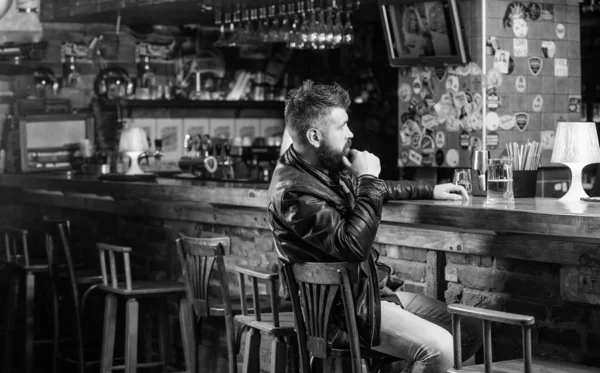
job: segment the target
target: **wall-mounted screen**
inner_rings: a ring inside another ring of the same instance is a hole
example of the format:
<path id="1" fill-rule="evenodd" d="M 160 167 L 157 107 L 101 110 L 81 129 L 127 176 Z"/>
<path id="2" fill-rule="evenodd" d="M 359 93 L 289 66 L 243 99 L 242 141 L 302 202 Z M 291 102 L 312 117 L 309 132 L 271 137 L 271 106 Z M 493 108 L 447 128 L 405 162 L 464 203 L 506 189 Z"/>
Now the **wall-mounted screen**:
<path id="1" fill-rule="evenodd" d="M 468 56 L 456 0 L 442 0 L 438 1 L 426 0 L 378 0 L 388 53 L 391 65 L 397 67 L 422 65 L 426 66 L 464 64 L 468 62 Z"/>

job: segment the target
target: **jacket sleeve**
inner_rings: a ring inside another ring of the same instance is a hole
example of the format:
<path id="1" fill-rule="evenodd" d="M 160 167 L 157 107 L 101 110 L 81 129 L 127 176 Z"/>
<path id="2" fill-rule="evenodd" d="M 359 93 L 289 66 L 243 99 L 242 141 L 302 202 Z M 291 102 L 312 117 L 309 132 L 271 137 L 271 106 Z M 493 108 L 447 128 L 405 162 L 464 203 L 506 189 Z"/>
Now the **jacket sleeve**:
<path id="1" fill-rule="evenodd" d="M 343 216 L 336 207 L 308 191 L 289 191 L 283 196 L 282 207 L 282 213 L 287 224 L 301 240 L 315 248 L 326 252 L 338 260 L 349 262 L 361 262 L 367 259 L 373 244 L 381 218 L 382 208 L 387 190 L 385 183 L 379 179 L 367 176 L 362 176 L 357 181 L 354 209 Z"/>
<path id="2" fill-rule="evenodd" d="M 433 199 L 433 193 L 434 185 L 430 183 L 422 181 L 410 181 L 405 180 L 401 181 L 384 181 L 387 189 L 386 200 L 394 200 L 417 199 Z"/>

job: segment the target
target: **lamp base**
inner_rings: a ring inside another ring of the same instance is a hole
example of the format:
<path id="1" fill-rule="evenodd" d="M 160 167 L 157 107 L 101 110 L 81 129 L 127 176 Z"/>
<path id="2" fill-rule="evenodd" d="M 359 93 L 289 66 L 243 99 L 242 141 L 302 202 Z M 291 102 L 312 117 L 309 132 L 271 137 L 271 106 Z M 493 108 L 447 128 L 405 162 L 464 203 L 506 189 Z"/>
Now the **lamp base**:
<path id="1" fill-rule="evenodd" d="M 559 201 L 563 202 L 578 201 L 582 198 L 589 198 L 589 197 L 583 188 L 582 181 L 582 172 L 583 168 L 588 164 L 586 163 L 563 163 L 570 169 L 571 173 L 571 184 L 568 191 L 564 196 L 559 199 Z"/>
<path id="2" fill-rule="evenodd" d="M 143 153 L 139 151 L 128 151 L 130 152 L 126 152 L 126 154 L 130 159 L 130 167 L 125 174 L 128 175 L 137 175 L 144 174 L 144 171 L 140 168 L 138 160 L 140 155 Z"/>

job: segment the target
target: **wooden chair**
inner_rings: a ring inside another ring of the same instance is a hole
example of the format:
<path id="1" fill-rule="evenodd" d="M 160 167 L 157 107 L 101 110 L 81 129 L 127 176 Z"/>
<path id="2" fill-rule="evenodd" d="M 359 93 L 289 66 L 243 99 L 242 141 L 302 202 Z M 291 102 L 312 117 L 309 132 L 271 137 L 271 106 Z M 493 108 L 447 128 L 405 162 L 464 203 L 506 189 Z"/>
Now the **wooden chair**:
<path id="1" fill-rule="evenodd" d="M 7 304 L 5 319 L 4 335 L 2 372 L 8 373 L 11 372 L 11 367 L 14 339 L 12 338 L 16 335 L 17 313 L 18 302 L 20 297 L 21 284 L 26 274 L 25 269 L 21 266 L 6 262 L 0 262 L 0 272 L 3 276 L 7 296 L 6 300 Z"/>
<path id="2" fill-rule="evenodd" d="M 184 284 L 174 281 L 133 281 L 130 262 L 131 247 L 119 246 L 98 242 L 97 247 L 99 251 L 103 283 L 98 287 L 107 293 L 105 307 L 101 364 L 100 373 L 111 373 L 113 369 L 124 369 L 126 373 L 134 373 L 138 368 L 162 366 L 165 371 L 170 360 L 169 354 L 170 348 L 168 340 L 168 324 L 166 304 L 168 297 L 175 295 L 180 297 L 179 306 L 179 317 L 185 363 L 187 373 L 195 373 L 195 356 L 191 347 L 195 345 L 192 327 L 193 323 L 191 306 L 185 296 L 186 289 Z M 137 357 L 139 318 L 139 307 L 138 298 L 150 298 L 158 300 L 158 321 L 159 345 L 161 361 L 155 362 L 138 363 Z M 113 366 L 113 361 L 115 342 L 117 302 L 117 296 L 126 298 L 125 349 L 125 361 L 124 365 Z M 124 272 L 125 283 L 118 282 L 117 257 L 122 260 Z M 106 256 L 110 258 L 107 266 Z"/>
<path id="3" fill-rule="evenodd" d="M 523 315 L 490 310 L 458 304 L 450 304 L 447 309 L 452 315 L 452 322 L 454 346 L 454 368 L 447 371 L 451 373 L 477 373 L 482 372 L 489 373 L 493 372 L 510 373 L 566 373 L 589 373 L 598 372 L 598 368 L 594 368 L 570 363 L 541 358 L 532 358 L 531 330 L 535 322 L 534 316 Z M 523 359 L 492 362 L 492 345 L 491 326 L 492 322 L 521 326 L 522 330 L 523 346 Z M 460 316 L 474 317 L 483 321 L 483 334 L 484 364 L 462 367 Z"/>
<path id="4" fill-rule="evenodd" d="M 69 221 L 60 219 L 54 220 L 45 217 L 43 222 L 45 237 L 45 241 L 53 303 L 53 349 L 52 372 L 56 373 L 58 369 L 58 360 L 60 359 L 77 364 L 78 372 L 84 373 L 88 366 L 99 364 L 99 360 L 91 361 L 86 358 L 86 339 L 83 332 L 84 318 L 84 311 L 86 300 L 91 291 L 97 288 L 102 281 L 102 276 L 99 269 L 95 275 L 92 270 L 75 269 L 73 261 L 69 237 L 70 229 Z M 76 360 L 61 350 L 61 346 L 65 340 L 61 338 L 60 321 L 61 309 L 66 306 L 65 302 L 69 303 L 72 312 L 68 322 L 73 323 L 74 337 L 69 339 L 74 342 L 74 347 L 76 351 Z M 80 287 L 87 287 L 83 296 L 80 298 Z"/>
<path id="5" fill-rule="evenodd" d="M 279 273 L 269 273 L 236 265 L 234 269 L 239 275 L 239 289 L 242 301 L 242 314 L 235 316 L 234 320 L 242 325 L 246 325 L 249 329 L 246 338 L 243 367 L 243 373 L 259 373 L 259 368 L 261 333 L 272 337 L 270 373 L 286 373 L 288 355 L 292 363 L 290 371 L 295 372 L 297 368 L 296 360 L 297 348 L 295 341 L 296 332 L 293 312 L 279 312 L 278 293 L 278 287 Z M 266 283 L 269 295 L 269 309 L 274 311 L 267 313 L 261 312 L 262 307 L 259 292 L 259 281 Z M 250 306 L 246 304 L 246 276 L 251 281 L 253 313 L 249 313 Z"/>
<path id="6" fill-rule="evenodd" d="M 303 373 L 308 373 L 313 370 L 315 359 L 340 358 L 349 359 L 353 373 L 361 373 L 363 368 L 373 372 L 379 372 L 384 365 L 391 363 L 400 359 L 369 349 L 360 347 L 352 289 L 352 284 L 357 282 L 358 268 L 357 263 L 312 263 L 290 264 L 283 263 L 284 271 L 294 311 L 300 353 L 301 365 Z M 332 307 L 341 296 L 346 321 L 349 343 L 349 347 L 332 346 L 328 338 L 328 329 L 331 323 L 330 319 Z M 370 367 L 365 367 L 368 360 Z"/>
<path id="7" fill-rule="evenodd" d="M 34 344 L 42 344 L 51 343 L 52 339 L 36 339 L 34 335 L 35 333 L 35 307 L 36 299 L 35 288 L 36 278 L 40 275 L 47 273 L 49 266 L 45 263 L 41 263 L 33 260 L 30 256 L 28 237 L 29 231 L 11 226 L 1 225 L 0 232 L 4 241 L 5 258 L 7 262 L 22 267 L 25 272 L 25 284 L 24 288 L 25 296 L 25 305 L 24 314 L 25 325 L 24 336 L 25 340 L 23 373 L 31 373 L 33 368 L 33 362 Z"/>
<path id="8" fill-rule="evenodd" d="M 245 312 L 254 312 L 254 304 L 248 308 L 245 304 L 247 297 L 231 297 L 223 256 L 231 254 L 231 241 L 229 237 L 206 238 L 197 238 L 182 236 L 176 242 L 177 250 L 181 265 L 186 286 L 186 292 L 189 303 L 193 305 L 194 312 L 199 322 L 209 316 L 224 317 L 225 321 L 229 373 L 237 373 L 236 359 L 239 343 L 244 327 L 239 328 L 236 336 L 234 324 L 234 316 L 243 313 L 242 307 L 247 307 Z M 261 312 L 271 312 L 272 308 L 269 302 L 269 297 L 260 295 L 257 304 Z M 209 284 L 214 274 L 215 270 L 220 297 L 211 296 Z M 291 304 L 280 305 L 279 310 L 291 309 Z"/>

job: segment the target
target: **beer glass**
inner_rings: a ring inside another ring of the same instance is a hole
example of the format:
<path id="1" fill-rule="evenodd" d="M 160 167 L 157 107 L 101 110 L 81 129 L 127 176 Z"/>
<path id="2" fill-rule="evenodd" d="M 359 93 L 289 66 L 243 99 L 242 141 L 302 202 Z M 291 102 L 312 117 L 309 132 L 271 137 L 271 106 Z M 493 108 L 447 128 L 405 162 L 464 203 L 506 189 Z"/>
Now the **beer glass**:
<path id="1" fill-rule="evenodd" d="M 511 159 L 489 159 L 488 163 L 487 192 L 487 196 L 486 203 L 493 204 L 514 204 L 513 181 L 513 167 Z"/>
<path id="2" fill-rule="evenodd" d="M 471 169 L 456 169 L 454 172 L 453 182 L 455 185 L 459 185 L 463 186 L 466 190 L 468 194 L 472 193 Z"/>

